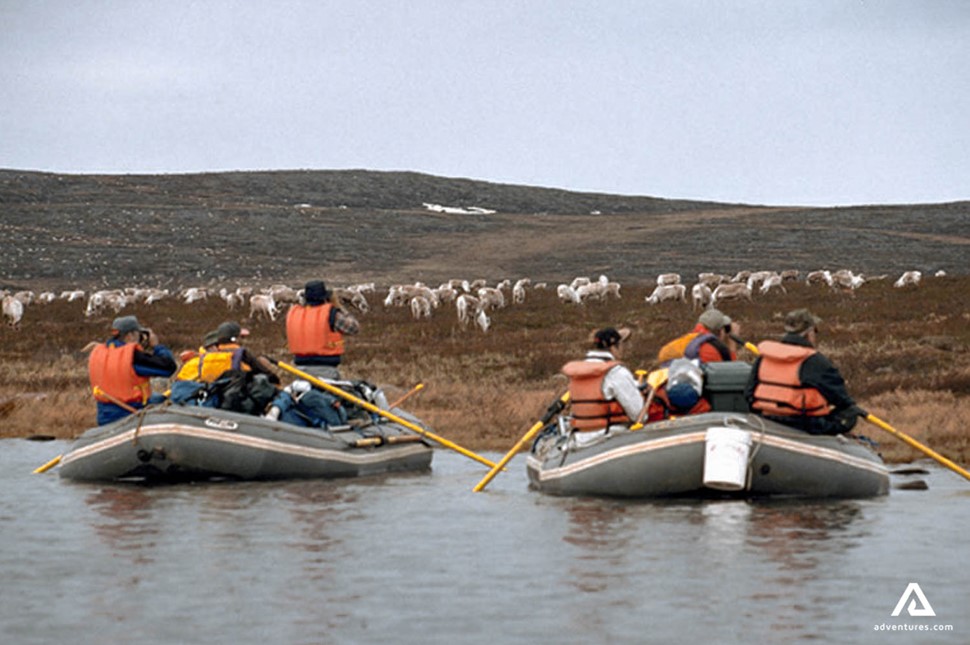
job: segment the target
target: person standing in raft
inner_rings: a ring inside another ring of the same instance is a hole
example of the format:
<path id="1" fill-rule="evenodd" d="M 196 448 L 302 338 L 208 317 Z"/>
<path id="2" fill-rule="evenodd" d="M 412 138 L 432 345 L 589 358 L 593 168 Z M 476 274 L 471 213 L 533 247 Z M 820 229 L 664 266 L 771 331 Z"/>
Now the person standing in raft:
<path id="1" fill-rule="evenodd" d="M 586 445 L 614 430 L 628 428 L 639 416 L 644 404 L 643 396 L 633 375 L 619 360 L 622 356 L 624 343 L 631 333 L 627 328 L 616 329 L 609 327 L 593 332 L 590 338 L 592 346 L 583 360 L 572 361 L 563 366 L 562 371 L 570 379 L 569 386 L 571 409 L 571 425 L 573 440 L 576 446 Z"/>
<path id="2" fill-rule="evenodd" d="M 764 341 L 758 345 L 759 355 L 754 364 L 745 392 L 745 396 L 754 412 L 767 418 L 812 434 L 834 435 L 852 431 L 859 416 L 866 417 L 868 413 L 860 408 L 849 394 L 843 377 L 830 360 L 815 349 L 820 319 L 806 309 L 799 309 L 787 313 L 784 323 L 785 334 L 780 341 Z"/>
<path id="3" fill-rule="evenodd" d="M 95 345 L 90 355 L 88 364 L 90 381 L 97 404 L 97 425 L 104 425 L 128 416 L 132 409 L 139 409 L 149 404 L 162 403 L 166 397 L 151 393 L 150 377 L 168 377 L 176 372 L 177 366 L 171 351 L 160 343 L 155 332 L 142 326 L 135 316 L 123 316 L 115 319 L 112 324 L 112 335 L 107 341 Z"/>
<path id="4" fill-rule="evenodd" d="M 345 350 L 344 335 L 355 335 L 360 331 L 359 322 L 339 303 L 334 303 L 323 281 L 308 281 L 305 286 L 302 302 L 292 307 L 287 314 L 286 329 L 289 350 L 294 356 L 294 364 L 302 370 L 318 378 L 335 380 L 341 378 L 338 369 Z"/>

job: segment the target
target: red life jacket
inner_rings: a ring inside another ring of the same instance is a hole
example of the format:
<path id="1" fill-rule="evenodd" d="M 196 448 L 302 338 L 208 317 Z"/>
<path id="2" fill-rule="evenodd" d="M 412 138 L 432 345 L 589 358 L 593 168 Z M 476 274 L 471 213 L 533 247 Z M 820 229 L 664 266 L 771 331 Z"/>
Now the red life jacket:
<path id="1" fill-rule="evenodd" d="M 294 305 L 288 313 L 286 324 L 288 346 L 291 353 L 297 356 L 341 356 L 344 352 L 344 338 L 343 334 L 332 329 L 330 323 L 330 317 L 333 306 L 332 302 L 317 306 Z"/>
<path id="2" fill-rule="evenodd" d="M 799 377 L 800 366 L 811 356 L 818 352 L 814 348 L 782 343 L 775 341 L 764 341 L 757 346 L 761 356 L 752 408 L 763 414 L 777 416 L 824 416 L 830 413 L 832 407 L 817 388 L 803 385 Z"/>
<path id="3" fill-rule="evenodd" d="M 615 361 L 571 361 L 562 368 L 562 372 L 570 378 L 569 389 L 572 411 L 572 426 L 575 430 L 584 431 L 601 430 L 613 424 L 627 424 L 631 421 L 617 401 L 604 399 L 602 385 L 608 371 L 621 363 Z"/>
<path id="4" fill-rule="evenodd" d="M 113 402 L 106 394 L 125 403 L 137 402 L 145 405 L 150 395 L 150 379 L 137 374 L 134 369 L 133 359 L 135 350 L 140 346 L 134 342 L 121 345 L 98 344 L 93 350 L 89 358 L 89 378 L 95 398 L 99 401 L 107 403 Z"/>
<path id="5" fill-rule="evenodd" d="M 657 421 L 671 418 L 671 416 L 682 416 L 706 413 L 712 410 L 710 403 L 703 397 L 699 398 L 697 402 L 691 409 L 686 412 L 674 409 L 667 396 L 666 389 L 666 383 L 655 391 L 654 397 L 649 406 L 647 416 L 647 422 Z"/>

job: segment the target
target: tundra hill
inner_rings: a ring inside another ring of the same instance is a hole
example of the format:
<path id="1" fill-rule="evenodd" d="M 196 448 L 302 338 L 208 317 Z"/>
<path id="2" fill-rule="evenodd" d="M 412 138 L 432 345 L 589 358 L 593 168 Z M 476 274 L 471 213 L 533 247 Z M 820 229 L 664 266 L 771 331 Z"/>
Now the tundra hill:
<path id="1" fill-rule="evenodd" d="M 771 207 L 588 193 L 431 176 L 412 172 L 378 172 L 365 170 L 242 172 L 166 175 L 68 175 L 0 169 L 0 234 L 7 252 L 0 254 L 0 287 L 61 289 L 143 285 L 170 287 L 282 283 L 295 284 L 319 276 L 338 284 L 361 281 L 434 283 L 456 277 L 495 280 L 528 276 L 535 280 L 564 281 L 578 275 L 605 274 L 616 280 L 645 283 L 661 272 L 678 271 L 689 277 L 703 270 L 730 273 L 743 269 L 851 269 L 872 274 L 896 274 L 909 269 L 965 274 L 970 202 L 897 206 L 868 206 L 837 208 Z M 465 213 L 435 212 L 424 207 L 428 203 L 469 210 Z"/>

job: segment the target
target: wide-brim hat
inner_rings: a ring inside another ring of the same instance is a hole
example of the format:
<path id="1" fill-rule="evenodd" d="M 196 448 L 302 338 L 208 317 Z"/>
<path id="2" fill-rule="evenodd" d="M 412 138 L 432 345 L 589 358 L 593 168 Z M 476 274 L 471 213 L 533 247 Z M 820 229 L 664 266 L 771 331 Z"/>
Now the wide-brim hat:
<path id="1" fill-rule="evenodd" d="M 216 333 L 217 341 L 234 341 L 238 339 L 249 335 L 249 330 L 241 327 L 241 325 L 235 322 L 229 321 L 219 325 L 215 332 Z"/>
<path id="2" fill-rule="evenodd" d="M 323 281 L 318 280 L 306 282 L 304 289 L 304 299 L 307 304 L 319 304 L 328 300 L 331 294 Z"/>

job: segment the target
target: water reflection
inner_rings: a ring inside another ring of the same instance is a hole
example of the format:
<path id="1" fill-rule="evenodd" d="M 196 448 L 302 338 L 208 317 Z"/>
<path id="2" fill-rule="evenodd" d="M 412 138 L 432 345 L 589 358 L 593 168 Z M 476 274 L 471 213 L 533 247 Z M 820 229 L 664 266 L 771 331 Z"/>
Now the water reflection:
<path id="1" fill-rule="evenodd" d="M 98 535 L 105 541 L 112 551 L 133 553 L 133 561 L 138 564 L 153 562 L 152 550 L 155 545 L 159 532 L 156 523 L 151 521 L 153 513 L 152 509 L 153 499 L 149 489 L 141 488 L 137 486 L 120 485 L 100 488 L 86 497 L 85 502 L 99 514 L 100 518 L 91 523 Z"/>

